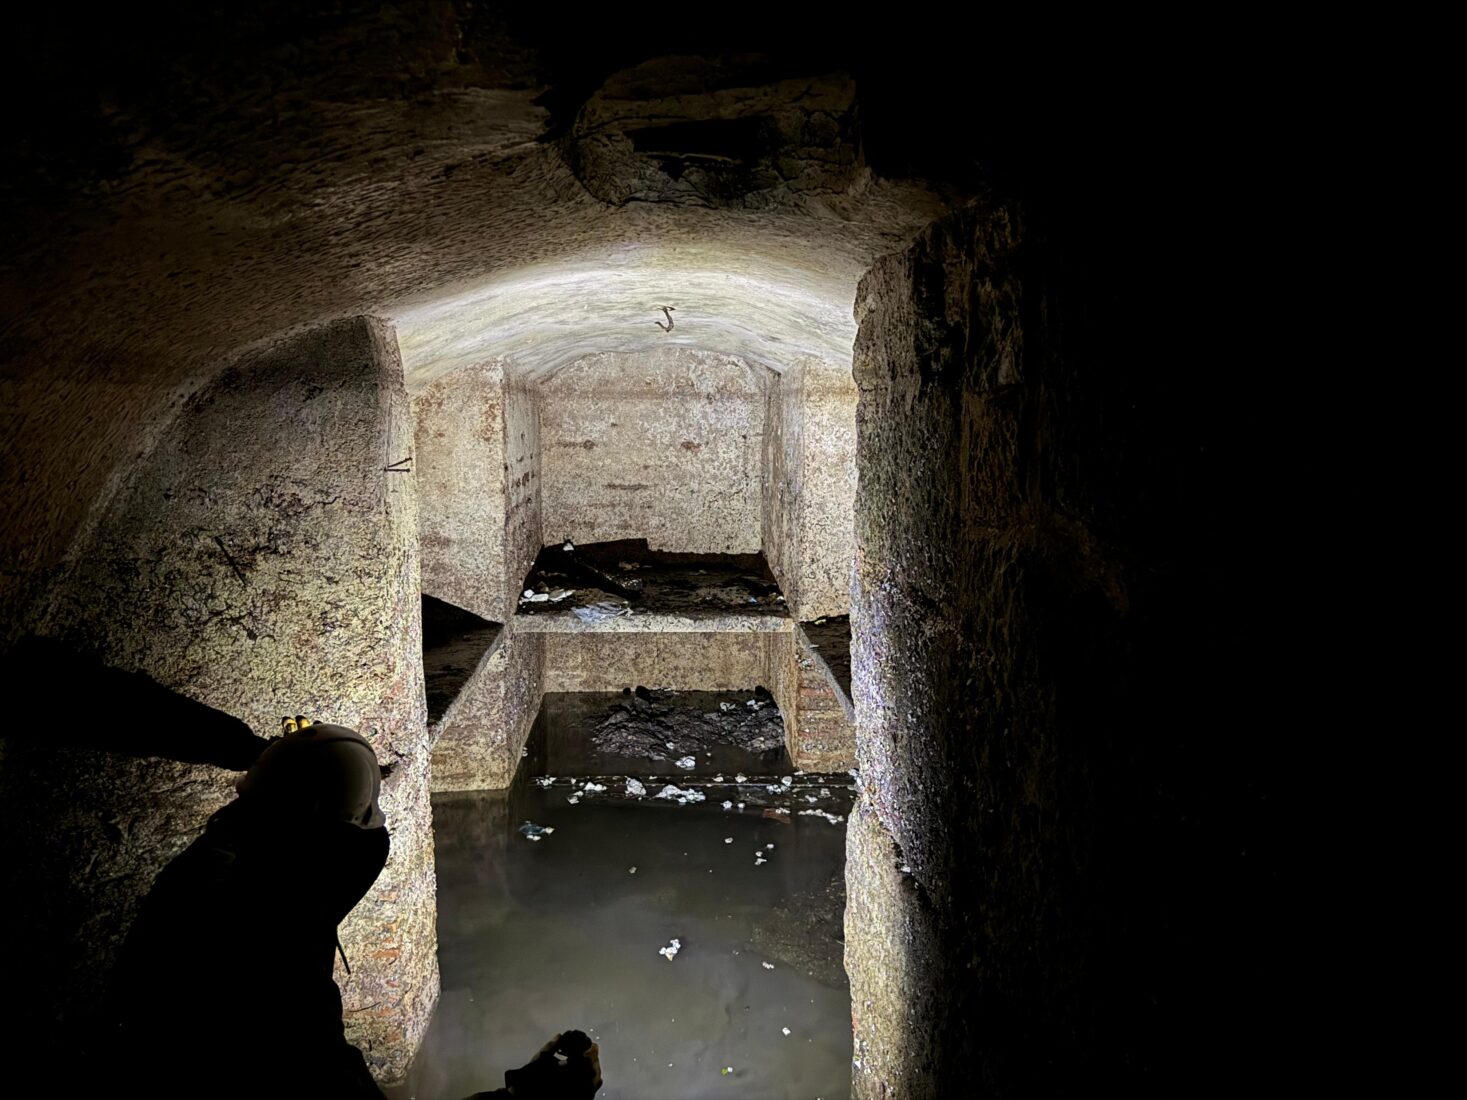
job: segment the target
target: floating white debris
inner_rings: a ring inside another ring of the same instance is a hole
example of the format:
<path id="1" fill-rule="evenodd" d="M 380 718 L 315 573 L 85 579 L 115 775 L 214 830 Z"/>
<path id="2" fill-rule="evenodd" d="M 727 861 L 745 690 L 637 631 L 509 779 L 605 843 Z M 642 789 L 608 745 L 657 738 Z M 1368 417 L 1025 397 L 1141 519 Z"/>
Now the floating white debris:
<path id="1" fill-rule="evenodd" d="M 568 796 L 566 800 L 568 804 L 574 805 L 578 804 L 581 799 L 581 792 L 577 791 Z"/>
<path id="2" fill-rule="evenodd" d="M 675 751 L 675 744 L 672 742 L 666 742 L 665 745 L 668 750 Z"/>
<path id="3" fill-rule="evenodd" d="M 656 797 L 677 801 L 685 805 L 692 802 L 703 802 L 707 796 L 701 791 L 691 789 L 683 790 L 674 785 L 670 784 L 662 789 Z"/>
<path id="4" fill-rule="evenodd" d="M 774 965 L 766 961 L 761 963 L 762 967 L 767 970 L 771 970 L 775 969 Z"/>
<path id="5" fill-rule="evenodd" d="M 593 782 L 588 782 L 584 785 L 583 790 L 588 793 L 603 792 L 608 788 L 604 785 Z"/>
<path id="6" fill-rule="evenodd" d="M 637 874 L 637 866 L 631 866 L 628 871 L 629 874 Z"/>
<path id="7" fill-rule="evenodd" d="M 793 776 L 783 776 L 780 781 L 783 786 L 787 788 L 792 786 L 793 780 Z"/>
<path id="8" fill-rule="evenodd" d="M 535 777 L 534 782 L 543 789 L 552 786 L 554 782 L 554 777 L 548 776 L 543 776 L 539 777 Z"/>
<path id="9" fill-rule="evenodd" d="M 736 710 L 736 704 L 728 702 L 719 702 L 720 711 L 725 712 Z"/>
<path id="10" fill-rule="evenodd" d="M 532 589 L 526 589 L 522 594 L 522 599 L 530 599 L 537 593 Z"/>
<path id="11" fill-rule="evenodd" d="M 732 808 L 733 804 L 731 801 L 724 801 L 722 804 L 722 808 L 726 811 Z"/>
<path id="12" fill-rule="evenodd" d="M 809 803 L 813 804 L 819 801 L 818 797 L 814 796 L 806 795 L 805 800 Z"/>
<path id="13" fill-rule="evenodd" d="M 825 810 L 803 810 L 799 812 L 801 816 L 814 816 L 822 818 L 833 824 L 839 824 L 845 820 L 844 816 L 831 814 Z"/>
<path id="14" fill-rule="evenodd" d="M 740 773 L 735 776 L 735 784 L 742 784 L 747 781 L 747 777 L 744 774 Z"/>
<path id="15" fill-rule="evenodd" d="M 824 798 L 832 797 L 829 788 L 823 787 L 819 791 L 819 797 Z"/>
<path id="16" fill-rule="evenodd" d="M 562 549 L 566 552 L 570 552 L 574 551 L 575 547 L 572 541 L 568 541 L 564 543 Z"/>
<path id="17" fill-rule="evenodd" d="M 550 598 L 548 593 L 533 593 L 523 598 L 527 601 L 536 603 L 548 602 Z"/>
<path id="18" fill-rule="evenodd" d="M 768 850 L 773 850 L 776 846 L 772 843 L 766 843 L 765 847 L 767 851 Z"/>
<path id="19" fill-rule="evenodd" d="M 787 1027 L 783 1027 L 782 1030 L 783 1035 L 788 1036 L 791 1034 L 791 1030 Z"/>
<path id="20" fill-rule="evenodd" d="M 551 834 L 555 831 L 554 827 L 537 825 L 527 820 L 519 826 L 519 832 L 529 840 L 538 841 Z"/>
<path id="21" fill-rule="evenodd" d="M 732 844 L 735 838 L 731 837 L 728 837 L 724 839 L 724 844 Z"/>
<path id="22" fill-rule="evenodd" d="M 551 602 L 559 602 L 575 594 L 576 590 L 556 589 L 548 595 Z"/>
<path id="23" fill-rule="evenodd" d="M 641 797 L 646 794 L 646 790 L 643 784 L 638 780 L 634 778 L 628 778 L 626 781 L 626 795 L 630 797 Z"/>
<path id="24" fill-rule="evenodd" d="M 742 811 L 745 807 L 746 803 L 742 802 L 737 803 L 737 808 Z"/>
<path id="25" fill-rule="evenodd" d="M 658 953 L 664 956 L 670 961 L 679 953 L 681 946 L 679 938 L 673 938 L 668 946 L 663 948 L 659 949 Z"/>
<path id="26" fill-rule="evenodd" d="M 748 699 L 745 705 L 748 708 L 756 710 L 760 708 L 761 704 L 757 699 Z"/>
<path id="27" fill-rule="evenodd" d="M 757 856 L 755 862 L 754 866 L 759 866 L 769 862 L 761 856 Z"/>
<path id="28" fill-rule="evenodd" d="M 680 758 L 676 762 L 676 766 L 685 770 L 690 770 L 696 766 L 696 761 L 694 757 L 690 756 L 685 756 Z"/>
<path id="29" fill-rule="evenodd" d="M 718 783 L 724 782 L 724 778 L 722 774 L 718 774 L 713 778 L 713 782 Z M 705 753 L 705 757 L 710 754 Z"/>

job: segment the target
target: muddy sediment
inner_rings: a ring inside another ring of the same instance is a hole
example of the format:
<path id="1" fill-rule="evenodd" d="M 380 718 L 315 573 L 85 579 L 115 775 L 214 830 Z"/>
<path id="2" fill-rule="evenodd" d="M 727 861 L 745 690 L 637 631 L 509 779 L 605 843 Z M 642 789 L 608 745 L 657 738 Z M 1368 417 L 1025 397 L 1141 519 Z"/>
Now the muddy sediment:
<path id="1" fill-rule="evenodd" d="M 543 547 L 524 583 L 518 611 L 524 615 L 573 614 L 573 609 L 602 608 L 605 615 L 619 611 L 648 612 L 787 615 L 784 598 L 762 554 L 688 554 L 650 550 L 646 540 L 621 540 L 594 544 Z"/>

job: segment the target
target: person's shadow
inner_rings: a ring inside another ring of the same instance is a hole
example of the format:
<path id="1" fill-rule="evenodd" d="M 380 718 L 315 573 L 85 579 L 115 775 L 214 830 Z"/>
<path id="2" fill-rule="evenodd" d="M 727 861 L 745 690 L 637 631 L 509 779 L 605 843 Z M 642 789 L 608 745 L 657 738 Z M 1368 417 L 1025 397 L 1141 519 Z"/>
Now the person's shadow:
<path id="1" fill-rule="evenodd" d="M 177 693 L 142 674 L 121 671 L 62 642 L 30 636 L 0 659 L 0 676 L 8 711 L 0 720 L 0 827 L 9 887 L 0 934 L 15 947 L 10 964 L 12 1003 L 28 1005 L 10 1035 L 28 1055 L 22 1063 L 53 1075 L 57 1066 L 73 1063 L 109 990 L 111 973 L 125 934 L 159 870 L 193 840 L 207 817 L 230 794 L 228 776 L 190 765 L 210 765 L 233 773 L 247 770 L 268 743 L 240 719 Z"/>

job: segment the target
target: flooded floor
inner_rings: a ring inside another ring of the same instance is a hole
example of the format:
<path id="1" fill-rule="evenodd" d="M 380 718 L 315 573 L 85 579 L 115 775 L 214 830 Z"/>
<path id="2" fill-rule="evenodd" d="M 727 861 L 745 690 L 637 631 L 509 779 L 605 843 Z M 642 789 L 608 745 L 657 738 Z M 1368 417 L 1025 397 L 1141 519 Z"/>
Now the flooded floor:
<path id="1" fill-rule="evenodd" d="M 629 703 L 624 695 L 548 695 L 515 785 L 509 792 L 442 795 L 434 797 L 442 997 L 407 1083 L 390 1091 L 394 1099 L 453 1100 L 502 1085 L 504 1071 L 524 1064 L 555 1032 L 578 1027 L 598 1041 L 605 1084 L 597 1097 L 648 1100 L 661 1097 L 834 1098 L 849 1095 L 852 1046 L 848 988 L 842 966 L 844 821 L 852 800 L 851 777 L 795 775 L 783 750 L 708 745 L 705 732 L 733 710 L 761 712 L 775 705 L 751 693 L 657 693 L 654 708 L 634 708 L 662 723 L 673 746 L 658 759 L 608 755 L 596 747 L 596 731 Z"/>

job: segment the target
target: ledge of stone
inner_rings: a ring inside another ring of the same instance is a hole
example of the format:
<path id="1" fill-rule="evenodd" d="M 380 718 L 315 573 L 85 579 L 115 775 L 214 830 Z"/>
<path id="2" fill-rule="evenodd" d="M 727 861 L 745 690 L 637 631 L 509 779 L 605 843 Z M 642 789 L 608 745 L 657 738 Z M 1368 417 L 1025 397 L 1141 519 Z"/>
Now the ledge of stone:
<path id="1" fill-rule="evenodd" d="M 513 620 L 513 630 L 525 633 L 790 633 L 795 628 L 791 617 L 767 614 L 709 613 L 687 614 L 672 612 L 638 610 L 598 621 L 584 621 L 568 609 L 560 613 L 517 614 Z"/>

